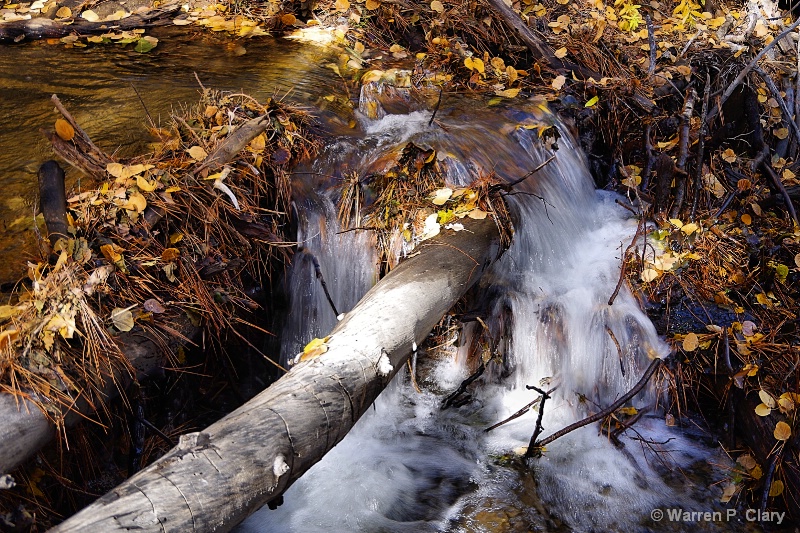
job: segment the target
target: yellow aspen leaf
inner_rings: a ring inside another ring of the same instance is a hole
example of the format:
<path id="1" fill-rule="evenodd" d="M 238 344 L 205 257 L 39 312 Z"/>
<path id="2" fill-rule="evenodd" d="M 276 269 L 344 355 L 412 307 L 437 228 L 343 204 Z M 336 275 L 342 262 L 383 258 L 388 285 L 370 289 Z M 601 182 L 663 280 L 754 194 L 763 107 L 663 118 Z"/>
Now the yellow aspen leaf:
<path id="1" fill-rule="evenodd" d="M 787 414 L 794 410 L 795 405 L 793 400 L 788 393 L 784 393 L 778 398 L 777 403 L 779 408 L 783 413 Z"/>
<path id="2" fill-rule="evenodd" d="M 599 96 L 595 96 L 586 102 L 585 106 L 586 108 L 594 106 L 599 100 Z"/>
<path id="3" fill-rule="evenodd" d="M 755 407 L 755 412 L 758 416 L 763 417 L 770 415 L 771 411 L 771 410 L 766 404 L 762 403 Z"/>
<path id="4" fill-rule="evenodd" d="M 117 246 L 113 244 L 105 244 L 100 246 L 100 250 L 104 257 L 111 262 L 115 263 L 121 259 L 122 259 L 122 255 L 118 252 L 124 251 Z"/>
<path id="5" fill-rule="evenodd" d="M 364 53 L 365 49 L 365 48 L 364 44 L 359 41 L 354 44 L 353 49 L 359 56 Z"/>
<path id="6" fill-rule="evenodd" d="M 519 88 L 510 88 L 512 89 L 499 90 L 495 91 L 495 94 L 502 97 L 509 98 L 513 98 L 517 96 L 519 94 L 520 90 Z"/>
<path id="7" fill-rule="evenodd" d="M 792 433 L 791 428 L 786 422 L 781 421 L 776 424 L 773 434 L 776 440 L 782 441 L 786 441 L 790 438 Z"/>
<path id="8" fill-rule="evenodd" d="M 750 215 L 745 213 L 741 215 L 741 220 L 744 225 L 748 226 L 752 223 L 752 219 Z"/>
<path id="9" fill-rule="evenodd" d="M 147 206 L 147 202 L 145 198 L 142 194 L 137 192 L 134 192 L 129 195 L 128 201 L 124 207 L 129 210 L 134 210 L 139 213 L 143 212 Z"/>
<path id="10" fill-rule="evenodd" d="M 488 213 L 478 208 L 475 208 L 468 212 L 467 215 L 469 218 L 477 220 L 481 220 L 485 219 Z"/>
<path id="11" fill-rule="evenodd" d="M 560 48 L 554 52 L 555 57 L 559 58 L 560 59 L 566 57 L 568 51 L 566 47 L 561 47 L 563 48 Z"/>
<path id="12" fill-rule="evenodd" d="M 249 148 L 252 152 L 257 153 L 263 152 L 266 146 L 266 136 L 262 133 L 254 138 L 249 144 Z"/>
<path id="13" fill-rule="evenodd" d="M 403 49 L 401 45 L 394 43 L 396 44 L 391 45 L 389 49 L 390 52 L 392 53 L 396 53 L 402 51 Z"/>
<path id="14" fill-rule="evenodd" d="M 695 333 L 691 332 L 684 337 L 682 345 L 684 350 L 690 352 L 696 350 L 699 346 L 699 341 L 698 337 Z"/>
<path id="15" fill-rule="evenodd" d="M 517 80 L 518 76 L 518 71 L 512 66 L 510 65 L 506 67 L 506 75 L 508 76 L 509 82 L 510 83 L 512 83 Z"/>
<path id="16" fill-rule="evenodd" d="M 799 269 L 800 267 L 800 253 L 799 253 L 795 255 L 794 260 L 795 264 Z"/>
<path id="17" fill-rule="evenodd" d="M 163 261 L 168 262 L 176 260 L 180 255 L 179 249 L 175 248 L 166 248 L 162 253 L 161 258 Z"/>
<path id="18" fill-rule="evenodd" d="M 767 306 L 770 306 L 771 304 L 768 297 L 763 293 L 759 293 L 756 295 L 756 299 L 759 304 Z"/>
<path id="19" fill-rule="evenodd" d="M 786 128 L 778 128 L 773 131 L 773 135 L 779 139 L 783 140 L 787 138 L 789 134 L 789 130 Z"/>
<path id="20" fill-rule="evenodd" d="M 434 195 L 432 201 L 433 204 L 438 205 L 442 205 L 453 195 L 453 190 L 449 188 L 445 187 L 434 191 Z"/>
<path id="21" fill-rule="evenodd" d="M 147 192 L 151 192 L 155 190 L 156 186 L 156 182 L 151 182 L 141 175 L 138 175 L 136 179 L 137 187 L 142 191 Z"/>
<path id="22" fill-rule="evenodd" d="M 320 356 L 328 351 L 328 345 L 326 344 L 330 338 L 330 335 L 322 339 L 316 338 L 309 342 L 304 348 L 303 353 L 299 356 L 299 361 L 306 361 Z"/>
<path id="23" fill-rule="evenodd" d="M 60 118 L 55 121 L 55 130 L 57 134 L 61 139 L 65 141 L 69 141 L 73 139 L 75 134 L 75 131 L 72 125 L 67 121 Z"/>
<path id="24" fill-rule="evenodd" d="M 695 223 L 690 223 L 683 225 L 680 229 L 684 234 L 689 235 L 690 235 L 695 232 L 699 229 L 699 226 Z"/>
<path id="25" fill-rule="evenodd" d="M 171 244 L 176 244 L 182 240 L 183 240 L 184 236 L 182 233 L 177 233 L 177 232 L 170 235 L 169 240 Z"/>
<path id="26" fill-rule="evenodd" d="M 472 58 L 472 64 L 475 71 L 476 69 L 479 73 L 484 74 L 485 72 L 485 66 L 483 60 L 479 58 Z"/>
<path id="27" fill-rule="evenodd" d="M 72 12 L 70 8 L 65 6 L 63 6 L 56 11 L 56 18 L 67 18 L 72 16 Z"/>
<path id="28" fill-rule="evenodd" d="M 769 497 L 776 497 L 782 494 L 784 490 L 784 485 L 783 481 L 779 480 L 774 480 L 771 485 L 769 491 Z"/>
<path id="29" fill-rule="evenodd" d="M 727 483 L 723 489 L 723 493 L 720 499 L 720 503 L 728 503 L 735 494 L 737 490 L 737 486 L 732 483 Z"/>
<path id="30" fill-rule="evenodd" d="M 567 78 L 563 75 L 558 75 L 551 83 L 552 88 L 556 90 L 560 90 L 563 86 Z"/>
<path id="31" fill-rule="evenodd" d="M 290 13 L 286 13 L 281 16 L 281 22 L 285 25 L 290 26 L 295 24 L 297 19 L 296 19 L 295 15 Z"/>
<path id="32" fill-rule="evenodd" d="M 195 145 L 188 149 L 187 152 L 191 158 L 197 161 L 201 161 L 206 158 L 208 154 L 207 154 L 206 150 L 199 146 Z"/>
<path id="33" fill-rule="evenodd" d="M 641 276 L 641 280 L 647 283 L 653 281 L 659 277 L 659 273 L 656 269 L 648 268 L 642 271 Z"/>
<path id="34" fill-rule="evenodd" d="M 365 6 L 367 10 L 373 10 L 378 9 L 381 5 L 379 1 L 375 0 L 366 0 Z"/>
<path id="35" fill-rule="evenodd" d="M 732 149 L 728 148 L 722 154 L 722 156 L 723 160 L 729 163 L 733 163 L 736 161 L 737 157 L 735 153 Z"/>
<path id="36" fill-rule="evenodd" d="M 84 19 L 90 22 L 96 22 L 100 20 L 100 18 L 98 14 L 92 10 L 86 10 L 82 12 L 80 16 Z"/>
<path id="37" fill-rule="evenodd" d="M 430 8 L 438 13 L 443 13 L 444 11 L 444 7 L 441 1 L 437 0 L 433 0 L 430 4 Z"/>
<path id="38" fill-rule="evenodd" d="M 637 414 L 638 410 L 634 407 L 630 406 L 632 407 L 624 407 L 619 409 L 618 412 L 626 416 L 633 416 Z"/>
<path id="39" fill-rule="evenodd" d="M 759 392 L 759 398 L 765 405 L 771 409 L 775 408 L 776 404 L 774 398 L 765 390 L 761 389 Z"/>
<path id="40" fill-rule="evenodd" d="M 131 330 L 134 326 L 134 319 L 130 309 L 114 308 L 111 313 L 111 319 L 114 325 L 119 331 L 126 332 Z"/>
<path id="41" fill-rule="evenodd" d="M 350 6 L 350 4 L 349 0 L 336 0 L 335 5 L 335 9 L 338 11 L 343 12 L 348 10 Z"/>
<path id="42" fill-rule="evenodd" d="M 472 70 L 474 69 L 473 60 L 471 57 L 467 57 L 464 60 L 464 64 L 467 69 Z"/>
<path id="43" fill-rule="evenodd" d="M 14 328 L 9 328 L 0 332 L 0 350 L 3 350 L 12 345 L 15 340 L 19 337 L 19 331 Z"/>

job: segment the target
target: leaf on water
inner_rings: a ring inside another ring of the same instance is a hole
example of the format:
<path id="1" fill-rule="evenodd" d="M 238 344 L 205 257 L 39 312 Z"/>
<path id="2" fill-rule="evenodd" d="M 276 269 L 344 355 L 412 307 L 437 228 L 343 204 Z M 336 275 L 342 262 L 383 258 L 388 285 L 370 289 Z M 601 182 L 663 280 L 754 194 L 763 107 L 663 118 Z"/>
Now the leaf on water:
<path id="1" fill-rule="evenodd" d="M 444 11 L 444 7 L 441 1 L 437 0 L 433 0 L 430 4 L 430 8 L 438 13 L 443 13 Z"/>
<path id="2" fill-rule="evenodd" d="M 61 118 L 60 118 L 55 121 L 55 130 L 57 134 L 61 139 L 65 141 L 69 141 L 73 139 L 75 134 L 75 131 L 72 125 L 67 121 Z"/>
<path id="3" fill-rule="evenodd" d="M 197 161 L 201 161 L 205 159 L 208 155 L 205 149 L 199 146 L 195 145 L 188 149 L 187 152 L 191 158 Z"/>
<path id="4" fill-rule="evenodd" d="M 586 102 L 585 106 L 586 108 L 594 106 L 599 100 L 599 96 L 595 96 Z"/>
<path id="5" fill-rule="evenodd" d="M 438 205 L 442 205 L 453 195 L 453 190 L 447 187 L 434 191 L 434 195 L 432 201 L 433 204 Z"/>
<path id="6" fill-rule="evenodd" d="M 776 440 L 782 441 L 786 441 L 790 438 L 792 433 L 791 428 L 786 422 L 781 421 L 776 424 L 773 434 Z"/>
<path id="7" fill-rule="evenodd" d="M 563 86 L 567 78 L 563 75 L 559 75 L 551 82 L 551 86 L 556 90 L 560 90 Z"/>
<path id="8" fill-rule="evenodd" d="M 126 332 L 131 330 L 134 326 L 134 319 L 130 309 L 114 308 L 111 313 L 111 319 L 114 325 L 119 331 Z"/>
<path id="9" fill-rule="evenodd" d="M 155 299 L 150 299 L 146 300 L 143 304 L 143 308 L 148 312 L 156 314 L 160 314 L 165 312 L 166 310 L 162 304 Z"/>
<path id="10" fill-rule="evenodd" d="M 737 491 L 737 486 L 732 483 L 727 483 L 723 489 L 723 493 L 720 499 L 720 503 L 728 503 Z"/>
<path id="11" fill-rule="evenodd" d="M 682 346 L 685 351 L 690 352 L 696 350 L 699 346 L 699 341 L 698 337 L 695 333 L 691 332 L 684 337 Z"/>
<path id="12" fill-rule="evenodd" d="M 568 51 L 566 47 L 562 47 L 554 52 L 555 57 L 560 59 L 566 57 Z"/>
<path id="13" fill-rule="evenodd" d="M 774 480 L 771 485 L 769 491 L 769 497 L 776 497 L 782 494 L 784 490 L 784 485 L 783 481 L 779 480 Z"/>
<path id="14" fill-rule="evenodd" d="M 82 12 L 80 16 L 84 19 L 90 22 L 95 22 L 99 21 L 100 17 L 97 14 L 97 13 L 92 10 L 86 10 Z"/>
<path id="15" fill-rule="evenodd" d="M 136 52 L 143 53 L 147 53 L 157 46 L 158 42 L 157 38 L 149 36 L 146 36 L 140 39 L 139 39 L 134 49 Z"/>
<path id="16" fill-rule="evenodd" d="M 770 415 L 772 409 L 770 407 L 763 403 L 762 403 L 755 407 L 755 412 L 758 416 L 763 417 Z"/>

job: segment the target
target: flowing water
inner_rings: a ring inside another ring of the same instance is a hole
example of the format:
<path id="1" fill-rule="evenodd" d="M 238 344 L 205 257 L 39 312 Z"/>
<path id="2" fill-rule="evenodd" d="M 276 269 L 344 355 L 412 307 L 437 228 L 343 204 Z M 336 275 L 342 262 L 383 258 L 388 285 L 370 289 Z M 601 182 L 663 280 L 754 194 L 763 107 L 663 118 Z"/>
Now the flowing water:
<path id="1" fill-rule="evenodd" d="M 325 260 L 325 278 L 339 287 L 335 299 L 348 311 L 374 279 L 374 256 L 365 252 L 366 238 L 356 232 L 338 233 L 333 208 L 335 188 L 325 189 L 325 183 L 378 171 L 409 142 L 426 149 L 434 148 L 450 186 L 462 186 L 489 172 L 512 182 L 555 155 L 555 159 L 514 189 L 520 194 L 509 195 L 516 230 L 511 247 L 484 276 L 479 289 L 488 327 L 499 342 L 503 365 L 490 365 L 470 403 L 459 408 L 441 409 L 443 393 L 455 390 L 468 375 L 465 346 L 453 348 L 451 357 L 438 360 L 426 375 L 422 394 L 415 391 L 402 371 L 341 443 L 288 490 L 278 510 L 261 509 L 241 526 L 241 531 L 273 532 L 568 531 L 611 531 L 682 530 L 684 524 L 659 524 L 650 519 L 653 509 L 718 510 L 719 489 L 709 488 L 721 475 L 708 467 L 708 461 L 722 461 L 696 437 L 667 426 L 658 404 L 664 393 L 653 385 L 631 402 L 646 415 L 620 439 L 625 447 L 617 448 L 591 424 L 552 443 L 542 458 L 531 462 L 528 469 L 515 467 L 507 457 L 528 444 L 537 416 L 535 410 L 486 434 L 483 429 L 511 415 L 536 397 L 526 386 L 558 387 L 544 409 L 544 436 L 608 405 L 635 385 L 652 359 L 669 353 L 631 294 L 624 288 L 611 306 L 607 304 L 618 280 L 621 253 L 636 232 L 636 224 L 610 193 L 596 192 L 582 156 L 563 126 L 556 147 L 548 147 L 528 125 L 555 119 L 542 113 L 536 101 L 513 109 L 489 109 L 471 102 L 444 105 L 431 125 L 431 112 L 409 101 L 396 113 L 384 113 L 379 104 L 382 89 L 362 93 L 359 134 L 331 141 L 322 156 L 304 173 L 318 192 L 307 206 L 298 239 Z M 283 334 L 284 354 L 296 354 L 309 339 L 327 334 L 336 321 L 308 262 L 297 262 L 293 274 L 292 313 Z"/>
<path id="2" fill-rule="evenodd" d="M 687 432 L 667 428 L 655 404 L 661 393 L 653 388 L 631 402 L 651 412 L 621 439 L 626 445 L 620 451 L 590 425 L 555 442 L 525 470 L 506 458 L 528 442 L 537 416 L 533 411 L 487 434 L 483 431 L 536 398 L 525 386 L 559 387 L 544 408 L 544 436 L 613 401 L 637 381 L 652 357 L 663 357 L 668 351 L 629 293 L 623 290 L 612 306 L 606 305 L 617 281 L 621 254 L 637 226 L 614 202 L 614 195 L 595 191 L 582 157 L 563 127 L 555 153 L 527 126 L 549 120 L 534 103 L 515 109 L 487 109 L 482 102 L 446 100 L 430 125 L 434 97 L 411 100 L 388 98 L 373 90 L 362 95 L 363 114 L 352 135 L 331 140 L 318 160 L 296 173 L 299 254 L 291 274 L 291 308 L 282 337 L 283 356 L 297 353 L 311 338 L 325 336 L 337 321 L 316 279 L 315 265 L 321 270 L 340 313 L 349 310 L 378 278 L 373 238 L 366 232 L 339 233 L 332 182 L 378 171 L 409 141 L 422 148 L 434 148 L 450 185 L 463 185 L 491 172 L 506 180 L 517 179 L 555 154 L 555 159 L 514 189 L 521 193 L 509 197 L 517 229 L 510 250 L 485 274 L 479 289 L 486 323 L 498 343 L 503 365 L 491 365 L 467 406 L 441 410 L 442 397 L 467 377 L 466 346 L 452 347 L 452 357 L 439 360 L 425 373 L 422 393 L 415 392 L 402 371 L 346 438 L 285 494 L 285 503 L 276 510 L 263 509 L 241 526 L 241 531 L 312 532 L 537 531 L 682 530 L 652 522 L 649 511 L 659 506 L 713 511 L 715 472 L 698 465 L 718 459 Z M 258 98 L 284 94 L 318 109 L 328 101 L 346 98 L 317 48 L 267 39 L 245 42 L 246 54 L 219 41 L 168 36 L 149 56 L 113 49 L 63 49 L 42 43 L 5 48 L 0 56 L 0 112 L 6 121 L 0 133 L 2 183 L 0 257 L 0 282 L 21 275 L 20 250 L 32 250 L 36 166 L 52 154 L 37 129 L 50 126 L 56 117 L 48 97 L 56 92 L 98 145 L 113 153 L 133 154 L 145 151 L 146 114 L 131 85 L 136 87 L 154 119 L 165 118 L 175 105 L 197 101 L 196 71 L 208 87 L 245 92 Z M 69 173 L 70 185 L 80 186 L 76 173 Z M 608 333 L 610 328 L 620 345 L 619 351 Z"/>

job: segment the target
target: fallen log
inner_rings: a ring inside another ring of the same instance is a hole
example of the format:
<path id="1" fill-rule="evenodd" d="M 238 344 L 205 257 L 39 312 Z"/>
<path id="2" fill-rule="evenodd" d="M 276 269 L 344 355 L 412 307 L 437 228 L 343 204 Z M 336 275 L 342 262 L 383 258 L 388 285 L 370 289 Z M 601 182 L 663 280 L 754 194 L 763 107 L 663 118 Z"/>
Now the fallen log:
<path id="1" fill-rule="evenodd" d="M 96 531 L 226 531 L 281 494 L 344 437 L 407 360 L 416 343 L 421 343 L 439 320 L 466 291 L 499 252 L 499 236 L 494 221 L 486 220 L 466 223 L 466 231 L 443 235 L 419 245 L 420 253 L 406 260 L 372 288 L 326 339 L 327 352 L 302 363 L 245 405 L 203 431 L 182 436 L 178 445 L 159 460 L 51 531 L 59 532 Z"/>
<path id="2" fill-rule="evenodd" d="M 43 413 L 34 401 L 19 396 L 3 393 L 0 396 L 0 474 L 8 473 L 34 454 L 46 444 L 55 438 L 57 430 L 52 418 Z M 133 331 L 119 335 L 115 340 L 135 371 L 137 381 L 152 376 L 163 370 L 164 346 L 140 332 Z M 103 396 L 113 398 L 118 394 L 119 388 L 129 385 L 134 376 L 119 372 L 114 376 L 106 376 L 102 389 Z M 75 404 L 75 411 L 65 415 L 63 426 L 68 427 L 91 414 L 89 406 L 84 403 Z M 193 336 L 198 329 L 191 325 L 187 319 L 183 332 L 188 336 L 172 335 L 172 342 L 188 342 L 187 337 Z"/>

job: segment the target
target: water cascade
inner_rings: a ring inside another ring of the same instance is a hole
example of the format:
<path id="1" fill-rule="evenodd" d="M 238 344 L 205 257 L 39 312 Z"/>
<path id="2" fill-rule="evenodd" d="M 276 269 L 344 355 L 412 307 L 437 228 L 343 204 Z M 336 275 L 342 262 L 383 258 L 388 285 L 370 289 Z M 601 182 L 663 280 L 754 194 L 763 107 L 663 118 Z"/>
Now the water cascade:
<path id="1" fill-rule="evenodd" d="M 544 436 L 612 403 L 637 382 L 653 357 L 665 357 L 669 351 L 626 288 L 608 305 L 619 276 L 621 254 L 636 232 L 636 221 L 615 203 L 616 195 L 596 191 L 582 156 L 567 130 L 537 100 L 517 109 L 485 109 L 473 102 L 443 103 L 433 121 L 425 103 L 392 95 L 401 105 L 387 113 L 383 88 L 369 83 L 361 99 L 359 134 L 332 140 L 316 162 L 296 175 L 305 191 L 296 205 L 299 217 L 298 241 L 307 253 L 295 261 L 291 275 L 291 309 L 282 337 L 283 354 L 297 353 L 310 339 L 326 335 L 337 320 L 315 276 L 315 256 L 340 313 L 349 310 L 376 279 L 376 259 L 368 231 L 341 232 L 336 217 L 334 182 L 385 170 L 382 165 L 409 142 L 424 149 L 434 149 L 448 185 L 460 187 L 490 173 L 510 183 L 553 158 L 507 196 L 516 228 L 511 247 L 483 278 L 479 290 L 486 325 L 497 342 L 501 364 L 490 363 L 470 403 L 457 408 L 441 409 L 443 394 L 454 390 L 470 373 L 466 364 L 468 345 L 453 344 L 451 356 L 436 361 L 422 379 L 422 393 L 415 391 L 403 370 L 346 438 L 287 492 L 278 510 L 262 509 L 240 526 L 242 532 L 329 532 L 520 531 L 545 530 L 584 531 L 659 529 L 649 516 L 652 509 L 672 506 L 693 510 L 706 495 L 709 478 L 698 479 L 697 466 L 712 453 L 687 435 L 667 426 L 657 404 L 662 395 L 655 385 L 635 398 L 632 405 L 647 412 L 635 428 L 619 438 L 626 446 L 618 448 L 592 424 L 558 440 L 523 473 L 502 459 L 528 443 L 538 415 L 533 411 L 488 433 L 484 430 L 537 398 L 526 386 L 557 387 L 544 409 Z M 551 125 L 558 138 L 539 135 Z"/>

